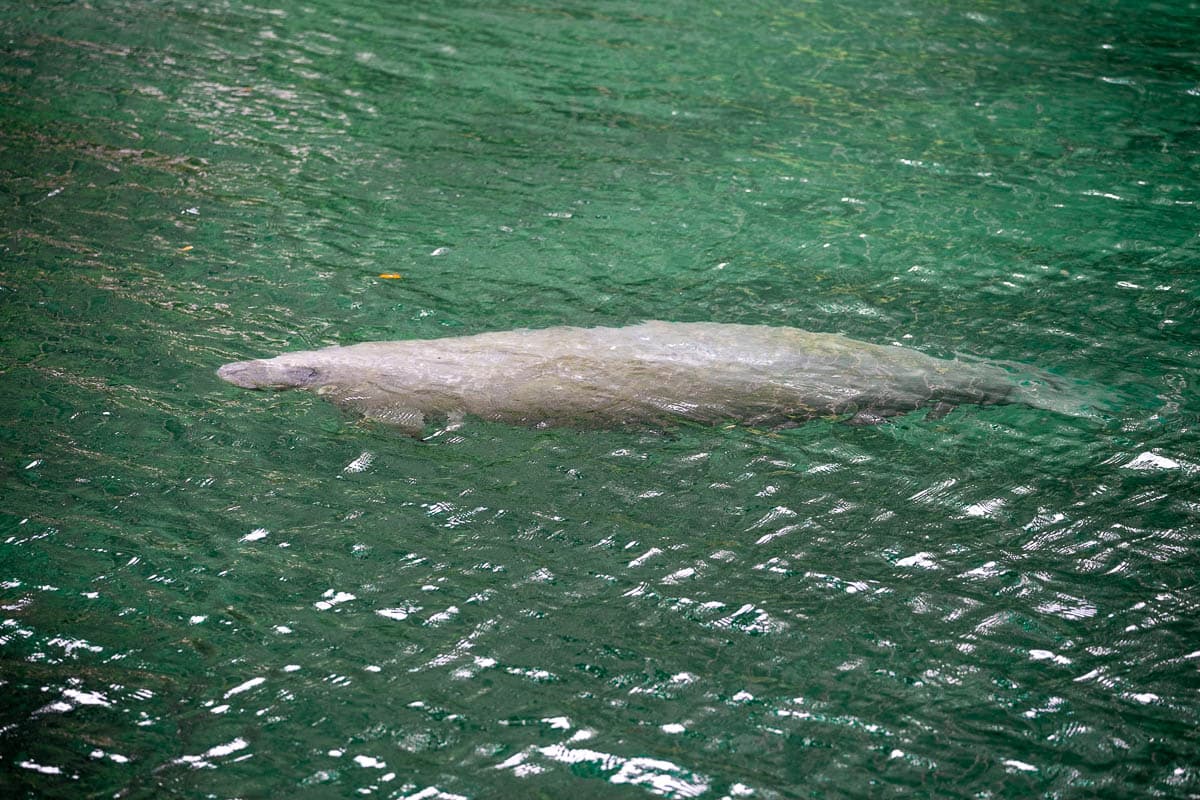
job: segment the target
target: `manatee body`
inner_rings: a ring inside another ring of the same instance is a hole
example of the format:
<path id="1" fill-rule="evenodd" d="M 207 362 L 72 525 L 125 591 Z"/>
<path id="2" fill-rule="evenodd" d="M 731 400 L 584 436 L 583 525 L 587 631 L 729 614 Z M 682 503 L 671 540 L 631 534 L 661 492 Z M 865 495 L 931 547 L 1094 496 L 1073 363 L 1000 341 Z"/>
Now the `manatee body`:
<path id="1" fill-rule="evenodd" d="M 1054 385 L 1058 379 L 1011 372 L 993 363 L 934 358 L 906 348 L 865 343 L 837 335 L 776 326 L 650 321 L 626 327 L 566 327 L 498 332 L 451 338 L 367 343 L 288 353 L 273 358 L 225 364 L 217 375 L 236 386 L 255 389 L 307 388 L 339 404 L 417 435 L 428 422 L 468 415 L 501 422 L 538 426 L 608 427 L 635 424 L 662 426 L 679 419 L 711 424 L 730 422 L 767 426 L 796 424 L 815 417 L 842 415 L 854 422 L 871 423 L 928 405 L 939 415 L 958 404 L 1022 403 L 1075 414 L 1075 404 Z"/>

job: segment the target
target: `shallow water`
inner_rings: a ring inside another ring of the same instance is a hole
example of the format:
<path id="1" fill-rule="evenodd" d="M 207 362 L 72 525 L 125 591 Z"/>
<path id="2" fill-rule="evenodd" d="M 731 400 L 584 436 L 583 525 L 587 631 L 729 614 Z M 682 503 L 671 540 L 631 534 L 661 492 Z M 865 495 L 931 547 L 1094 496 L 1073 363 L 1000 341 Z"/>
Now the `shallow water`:
<path id="1" fill-rule="evenodd" d="M 1200 6 L 1193 2 L 740 4 L 645 4 L 113 3 L 0 6 L 0 370 L 0 788 L 18 797 L 736 797 L 1188 797 L 1200 792 L 1197 546 L 1200 493 L 1198 269 Z M 422 443 L 360 421 L 304 393 L 244 393 L 215 377 L 220 363 L 318 346 L 562 324 L 623 324 L 651 318 L 787 325 L 1049 370 L 1112 398 L 1116 409 L 1099 421 L 1017 406 L 963 407 L 936 421 L 919 412 L 875 428 L 822 419 L 789 431 L 683 425 L 669 431 L 540 431 L 475 421 Z"/>

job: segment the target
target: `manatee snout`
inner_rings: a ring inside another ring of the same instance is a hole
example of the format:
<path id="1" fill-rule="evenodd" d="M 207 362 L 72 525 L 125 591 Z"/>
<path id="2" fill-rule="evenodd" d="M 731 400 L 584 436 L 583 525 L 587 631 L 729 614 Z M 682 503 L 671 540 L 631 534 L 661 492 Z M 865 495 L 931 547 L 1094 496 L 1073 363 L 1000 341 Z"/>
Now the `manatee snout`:
<path id="1" fill-rule="evenodd" d="M 218 369 L 217 373 L 220 378 L 238 387 L 250 389 L 284 389 L 304 387 L 310 383 L 318 372 L 312 367 L 279 363 L 274 359 L 237 362 L 224 365 Z"/>

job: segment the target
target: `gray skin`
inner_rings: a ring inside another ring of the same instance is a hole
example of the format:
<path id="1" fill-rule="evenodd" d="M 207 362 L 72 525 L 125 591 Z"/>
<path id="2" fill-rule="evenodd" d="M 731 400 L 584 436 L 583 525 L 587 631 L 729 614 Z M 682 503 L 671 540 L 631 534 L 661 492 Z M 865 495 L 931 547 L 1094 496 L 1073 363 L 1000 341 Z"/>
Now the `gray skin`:
<path id="1" fill-rule="evenodd" d="M 627 425 L 664 426 L 681 419 L 708 424 L 733 422 L 757 426 L 789 426 L 817 417 L 845 416 L 853 423 L 871 424 L 928 405 L 938 417 L 959 404 L 1021 403 L 1079 415 L 1083 410 L 1058 387 L 1059 379 L 1012 372 L 993 363 L 938 359 L 907 348 L 864 343 L 840 335 L 769 326 L 651 321 L 622 328 L 561 327 L 488 333 L 465 337 L 369 343 L 284 354 L 273 358 L 222 365 L 217 375 L 236 386 L 253 389 L 309 389 L 341 405 L 419 436 L 427 423 L 466 416 L 530 426 L 614 427 Z"/>

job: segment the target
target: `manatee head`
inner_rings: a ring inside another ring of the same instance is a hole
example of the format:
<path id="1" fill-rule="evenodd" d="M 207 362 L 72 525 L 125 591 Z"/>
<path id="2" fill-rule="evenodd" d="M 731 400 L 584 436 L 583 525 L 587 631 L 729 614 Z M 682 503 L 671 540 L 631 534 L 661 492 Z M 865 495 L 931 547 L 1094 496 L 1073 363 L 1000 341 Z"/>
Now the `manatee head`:
<path id="1" fill-rule="evenodd" d="M 241 388 L 256 389 L 281 389 L 302 388 L 314 385 L 317 381 L 319 373 L 317 369 L 288 354 L 273 358 L 230 363 L 219 368 L 217 373 L 220 378 Z"/>

